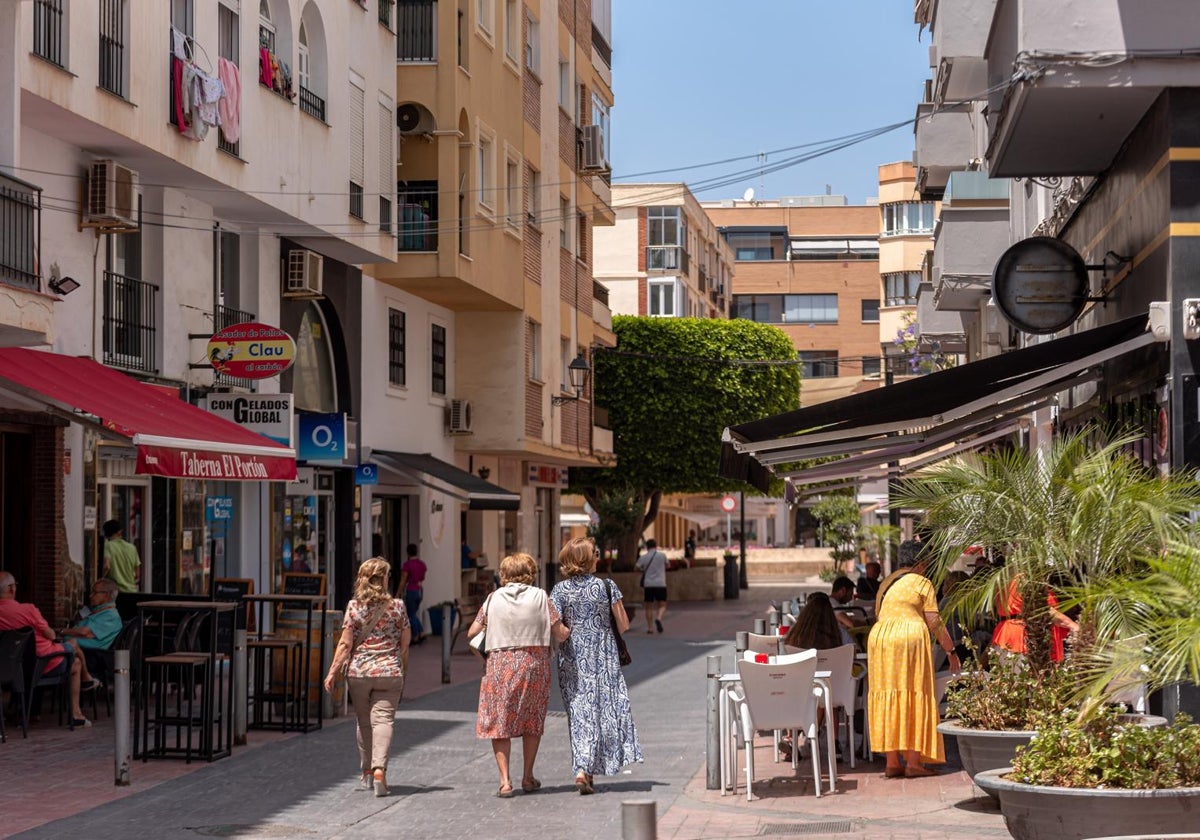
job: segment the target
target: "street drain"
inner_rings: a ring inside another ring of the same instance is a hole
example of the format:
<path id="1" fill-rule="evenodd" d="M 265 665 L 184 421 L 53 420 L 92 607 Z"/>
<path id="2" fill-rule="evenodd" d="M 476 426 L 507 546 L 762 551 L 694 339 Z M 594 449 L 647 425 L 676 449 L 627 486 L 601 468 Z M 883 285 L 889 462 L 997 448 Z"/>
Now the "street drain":
<path id="1" fill-rule="evenodd" d="M 229 824 L 198 827 L 191 827 L 190 830 L 202 836 L 217 837 L 289 838 L 301 835 L 314 834 L 311 830 L 293 826 L 273 824 L 262 825 L 254 824 Z"/>
<path id="2" fill-rule="evenodd" d="M 847 820 L 798 824 L 794 823 L 771 823 L 763 825 L 760 835 L 810 835 L 848 833 L 854 830 L 852 821 Z"/>

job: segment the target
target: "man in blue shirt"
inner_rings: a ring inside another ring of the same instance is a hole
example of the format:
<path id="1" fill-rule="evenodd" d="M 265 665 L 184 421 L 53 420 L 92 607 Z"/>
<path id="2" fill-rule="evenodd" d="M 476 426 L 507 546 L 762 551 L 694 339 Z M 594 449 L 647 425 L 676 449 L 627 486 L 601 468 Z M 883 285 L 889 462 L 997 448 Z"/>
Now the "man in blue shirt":
<path id="1" fill-rule="evenodd" d="M 94 681 L 90 670 L 103 670 L 100 651 L 107 650 L 119 635 L 123 627 L 123 622 L 116 608 L 117 584 L 110 579 L 102 578 L 93 584 L 89 597 L 89 609 L 84 617 L 74 626 L 63 631 L 62 635 L 67 642 L 74 645 L 82 664 L 81 685 L 86 688 Z"/>

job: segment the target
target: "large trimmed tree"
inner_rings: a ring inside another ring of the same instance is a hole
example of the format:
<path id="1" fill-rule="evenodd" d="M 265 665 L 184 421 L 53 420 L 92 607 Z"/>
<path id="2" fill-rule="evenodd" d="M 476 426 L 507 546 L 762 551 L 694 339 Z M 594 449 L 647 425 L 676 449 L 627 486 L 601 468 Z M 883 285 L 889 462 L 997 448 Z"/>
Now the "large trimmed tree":
<path id="1" fill-rule="evenodd" d="M 676 319 L 618 316 L 612 322 L 618 341 L 616 349 L 595 352 L 595 403 L 608 411 L 617 462 L 613 468 L 571 469 L 571 491 L 583 494 L 600 517 L 599 532 L 618 548 L 617 568 L 632 567 L 641 533 L 655 520 L 663 493 L 712 493 L 747 489 L 742 484 L 720 478 L 717 471 L 723 428 L 795 409 L 799 404 L 800 372 L 792 342 L 780 329 L 746 320 Z"/>

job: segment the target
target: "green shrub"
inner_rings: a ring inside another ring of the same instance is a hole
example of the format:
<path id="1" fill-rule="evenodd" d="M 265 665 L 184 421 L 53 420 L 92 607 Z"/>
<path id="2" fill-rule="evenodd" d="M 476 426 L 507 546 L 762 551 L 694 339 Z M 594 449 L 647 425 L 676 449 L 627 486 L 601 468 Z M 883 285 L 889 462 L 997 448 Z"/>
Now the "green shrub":
<path id="1" fill-rule="evenodd" d="M 975 662 L 964 663 L 965 673 L 948 686 L 946 697 L 946 718 L 956 718 L 965 728 L 993 730 L 1032 730 L 1039 716 L 1073 707 L 1077 681 L 1076 670 L 1070 661 L 1043 671 L 1032 669 L 1024 657 L 1000 655 L 993 650 L 989 671 L 985 671 Z"/>
<path id="2" fill-rule="evenodd" d="M 1185 715 L 1180 715 L 1173 726 L 1155 729 L 1139 726 L 1122 717 L 1118 708 L 1106 707 L 1083 725 L 1071 710 L 1045 714 L 1036 721 L 1037 734 L 1027 747 L 1019 748 L 1010 779 L 1027 784 L 1074 788 L 1161 789 L 1180 787 L 1200 787 L 1200 725 L 1192 724 Z"/>

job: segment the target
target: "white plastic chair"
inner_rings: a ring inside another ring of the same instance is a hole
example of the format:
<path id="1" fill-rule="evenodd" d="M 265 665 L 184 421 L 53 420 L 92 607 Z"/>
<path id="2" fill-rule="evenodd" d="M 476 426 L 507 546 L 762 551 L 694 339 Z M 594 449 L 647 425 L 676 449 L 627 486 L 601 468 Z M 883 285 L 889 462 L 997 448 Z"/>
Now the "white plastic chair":
<path id="1" fill-rule="evenodd" d="M 817 651 L 818 670 L 829 671 L 830 702 L 835 714 L 839 708 L 844 712 L 848 737 L 848 749 L 851 769 L 856 767 L 854 749 L 856 732 L 854 720 L 859 679 L 854 676 L 855 649 L 853 644 Z M 839 729 L 836 719 L 833 723 L 832 731 L 836 734 Z"/>
<path id="2" fill-rule="evenodd" d="M 1112 679 L 1106 687 L 1107 701 L 1113 703 L 1124 703 L 1135 713 L 1143 714 L 1147 713 L 1147 683 L 1132 676 L 1125 676 Z M 1139 666 L 1143 664 L 1145 655 L 1142 649 L 1146 644 L 1147 635 L 1142 634 L 1112 642 L 1114 663 L 1125 668 L 1129 674 L 1140 673 Z"/>
<path id="3" fill-rule="evenodd" d="M 797 732 L 804 732 L 815 744 L 817 736 L 816 712 L 818 691 L 814 690 L 813 679 L 817 666 L 816 657 L 803 653 L 778 657 L 779 661 L 764 664 L 745 660 L 738 663 L 741 684 L 734 701 L 738 725 L 745 743 L 746 761 L 745 765 L 747 800 L 753 801 L 752 787 L 754 779 L 754 736 L 757 728 L 787 730 L 791 732 L 794 744 Z M 819 749 L 811 749 L 815 795 L 821 797 L 821 779 Z M 798 751 L 792 750 L 792 768 L 799 768 Z"/>
<path id="4" fill-rule="evenodd" d="M 764 653 L 774 656 L 781 652 L 782 636 L 765 634 L 747 633 L 747 651 L 755 653 Z"/>

